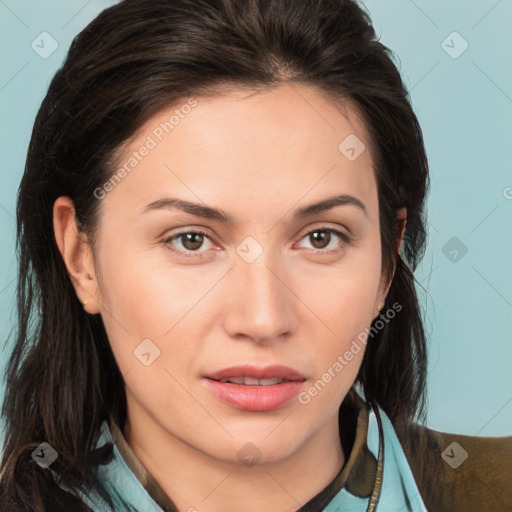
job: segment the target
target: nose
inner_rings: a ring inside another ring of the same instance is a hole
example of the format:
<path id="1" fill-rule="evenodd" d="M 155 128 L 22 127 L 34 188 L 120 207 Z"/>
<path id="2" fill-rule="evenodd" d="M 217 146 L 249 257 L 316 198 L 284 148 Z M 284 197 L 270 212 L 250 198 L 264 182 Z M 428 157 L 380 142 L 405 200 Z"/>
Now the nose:
<path id="1" fill-rule="evenodd" d="M 287 285 L 287 273 L 282 266 L 276 265 L 275 261 L 270 262 L 265 252 L 255 261 L 249 264 L 240 258 L 235 262 L 235 267 L 228 277 L 229 297 L 224 320 L 226 332 L 233 338 L 250 340 L 262 344 L 281 340 L 292 332 L 295 319 L 294 310 L 296 298 Z"/>

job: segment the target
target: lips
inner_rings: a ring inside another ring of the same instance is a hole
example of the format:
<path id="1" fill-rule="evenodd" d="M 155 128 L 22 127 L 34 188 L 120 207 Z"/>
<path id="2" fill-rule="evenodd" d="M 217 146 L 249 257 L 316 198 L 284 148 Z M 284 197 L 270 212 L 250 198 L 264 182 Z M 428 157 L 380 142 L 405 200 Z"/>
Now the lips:
<path id="1" fill-rule="evenodd" d="M 210 392 L 217 398 L 226 404 L 236 409 L 254 412 L 261 412 L 274 410 L 282 407 L 296 397 L 306 378 L 298 372 L 290 368 L 279 365 L 273 365 L 261 368 L 248 365 L 242 365 L 226 369 L 206 375 L 204 381 Z"/>
<path id="2" fill-rule="evenodd" d="M 298 372 L 288 367 L 280 365 L 271 365 L 264 367 L 257 367 L 249 365 L 240 365 L 231 367 L 212 373 L 206 375 L 205 377 L 217 381 L 230 381 L 234 383 L 246 385 L 272 385 L 268 381 L 276 379 L 282 381 L 296 381 L 305 380 L 304 376 Z"/>
<path id="3" fill-rule="evenodd" d="M 259 379 L 251 377 L 246 376 L 244 377 L 232 377 L 224 379 L 220 379 L 220 382 L 224 383 L 228 383 L 249 386 L 263 386 L 274 385 L 279 384 L 286 381 L 283 379 L 277 378 L 263 379 Z"/>

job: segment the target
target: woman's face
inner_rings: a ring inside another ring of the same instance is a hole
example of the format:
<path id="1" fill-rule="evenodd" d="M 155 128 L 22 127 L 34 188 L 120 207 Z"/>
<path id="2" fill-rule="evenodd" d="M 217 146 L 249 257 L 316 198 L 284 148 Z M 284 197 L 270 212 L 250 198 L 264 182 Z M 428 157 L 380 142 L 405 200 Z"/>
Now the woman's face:
<path id="1" fill-rule="evenodd" d="M 337 409 L 358 374 L 365 347 L 358 337 L 371 323 L 387 291 L 382 278 L 377 189 L 368 142 L 362 124 L 348 104 L 344 113 L 309 86 L 289 85 L 255 94 L 239 89 L 219 97 L 187 99 L 153 117 L 123 149 L 114 178 L 96 191 L 101 210 L 95 258 L 88 270 L 93 279 L 78 278 L 77 292 L 90 313 L 100 313 L 126 385 L 130 425 L 166 436 L 219 460 L 236 461 L 246 452 L 262 461 L 279 461 L 320 440 L 337 436 Z M 324 201 L 341 196 L 340 200 L 326 205 Z"/>

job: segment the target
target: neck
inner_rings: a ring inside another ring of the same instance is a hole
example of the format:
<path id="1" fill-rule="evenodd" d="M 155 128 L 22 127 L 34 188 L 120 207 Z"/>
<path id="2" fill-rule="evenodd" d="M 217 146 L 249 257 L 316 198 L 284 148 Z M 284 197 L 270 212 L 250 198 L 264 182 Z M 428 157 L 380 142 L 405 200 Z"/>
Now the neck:
<path id="1" fill-rule="evenodd" d="M 129 404 L 124 433 L 126 440 L 143 465 L 181 512 L 230 512 L 271 510 L 275 512 L 295 512 L 328 485 L 340 471 L 345 459 L 340 441 L 337 415 L 288 457 L 277 461 L 246 466 L 235 460 L 221 460 L 213 458 L 203 451 L 185 442 L 155 422 L 142 408 Z"/>

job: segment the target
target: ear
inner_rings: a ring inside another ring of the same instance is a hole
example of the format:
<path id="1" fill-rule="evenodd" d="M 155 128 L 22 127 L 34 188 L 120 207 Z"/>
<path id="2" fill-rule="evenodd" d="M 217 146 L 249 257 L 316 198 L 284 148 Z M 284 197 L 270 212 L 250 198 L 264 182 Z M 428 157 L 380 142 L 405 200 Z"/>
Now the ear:
<path id="1" fill-rule="evenodd" d="M 406 226 L 407 218 L 407 211 L 406 207 L 401 207 L 397 212 L 397 221 L 399 225 L 399 231 L 397 239 L 397 254 L 400 250 L 400 249 L 404 234 Z"/>
<path id="2" fill-rule="evenodd" d="M 76 221 L 74 204 L 70 198 L 62 196 L 55 201 L 53 209 L 53 225 L 56 242 L 79 300 L 84 304 L 84 310 L 92 315 L 100 312 L 98 300 L 99 292 L 92 252 L 90 246 L 78 230 Z"/>
<path id="3" fill-rule="evenodd" d="M 405 230 L 407 219 L 407 211 L 406 207 L 401 207 L 397 212 L 397 222 L 399 226 L 398 231 L 396 242 L 396 250 L 397 254 L 399 253 L 403 238 Z M 380 312 L 379 307 L 383 306 L 388 293 L 392 282 L 392 277 L 387 284 L 383 276 L 380 283 L 377 303 L 375 309 L 375 317 L 379 315 Z M 393 270 L 392 275 L 393 277 L 396 267 L 396 262 Z"/>

